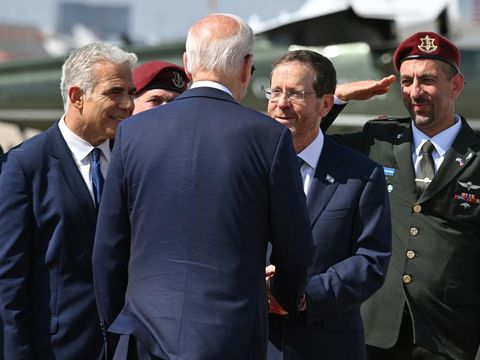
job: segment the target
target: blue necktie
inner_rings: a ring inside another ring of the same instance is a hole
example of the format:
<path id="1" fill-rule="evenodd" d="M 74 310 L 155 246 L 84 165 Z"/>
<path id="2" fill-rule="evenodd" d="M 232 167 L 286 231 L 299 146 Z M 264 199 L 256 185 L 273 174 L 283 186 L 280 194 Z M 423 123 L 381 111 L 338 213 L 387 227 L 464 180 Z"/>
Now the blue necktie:
<path id="1" fill-rule="evenodd" d="M 95 203 L 95 207 L 98 209 L 102 193 L 104 182 L 103 176 L 101 172 L 100 161 L 101 150 L 98 148 L 94 148 L 91 153 L 92 155 L 92 179 L 93 191 Z"/>

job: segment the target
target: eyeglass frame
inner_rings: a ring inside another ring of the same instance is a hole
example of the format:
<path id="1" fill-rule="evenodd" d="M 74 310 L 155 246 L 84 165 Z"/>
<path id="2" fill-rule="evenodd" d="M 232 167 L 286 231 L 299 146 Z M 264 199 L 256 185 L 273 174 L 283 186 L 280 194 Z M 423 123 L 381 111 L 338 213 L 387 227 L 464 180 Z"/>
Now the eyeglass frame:
<path id="1" fill-rule="evenodd" d="M 315 94 L 318 98 L 319 97 L 315 91 L 310 91 L 301 90 L 303 91 L 292 90 L 288 90 L 285 92 L 279 89 L 275 89 L 275 90 L 278 94 L 277 96 L 273 97 L 272 96 L 273 93 L 272 88 L 265 88 L 264 91 L 265 97 L 271 102 L 278 102 L 280 99 L 281 95 L 285 95 L 286 96 L 288 101 L 292 103 L 303 104 L 305 100 L 305 95 Z M 296 95 L 301 95 L 302 97 L 301 99 L 297 99 L 293 97 Z"/>
<path id="2" fill-rule="evenodd" d="M 251 77 L 256 69 L 253 63 L 253 54 L 248 54 L 246 55 L 245 55 L 244 59 L 246 62 L 248 58 L 251 57 L 252 57 L 252 63 L 250 73 Z"/>

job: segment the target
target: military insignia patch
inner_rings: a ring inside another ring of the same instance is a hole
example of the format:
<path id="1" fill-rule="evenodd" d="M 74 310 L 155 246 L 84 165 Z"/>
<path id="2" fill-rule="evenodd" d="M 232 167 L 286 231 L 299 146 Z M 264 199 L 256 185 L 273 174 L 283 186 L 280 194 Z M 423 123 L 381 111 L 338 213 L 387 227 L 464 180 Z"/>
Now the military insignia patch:
<path id="1" fill-rule="evenodd" d="M 434 38 L 430 38 L 427 34 L 424 38 L 420 38 L 421 42 L 418 46 L 417 44 L 418 49 L 423 52 L 427 53 L 431 53 L 437 50 L 438 46 L 437 47 L 434 43 L 436 39 Z"/>
<path id="2" fill-rule="evenodd" d="M 384 169 L 384 174 L 387 176 L 394 176 L 395 172 L 395 169 L 393 168 L 386 167 L 382 168 Z"/>

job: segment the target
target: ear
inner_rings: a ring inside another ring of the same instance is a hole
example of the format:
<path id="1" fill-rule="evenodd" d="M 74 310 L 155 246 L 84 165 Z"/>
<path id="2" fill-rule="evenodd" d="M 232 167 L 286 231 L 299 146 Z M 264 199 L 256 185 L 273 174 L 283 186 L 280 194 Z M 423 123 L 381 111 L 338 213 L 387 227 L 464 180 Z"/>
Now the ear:
<path id="1" fill-rule="evenodd" d="M 323 118 L 328 114 L 332 107 L 334 103 L 334 95 L 332 94 L 325 94 L 321 97 L 320 102 L 320 116 Z"/>
<path id="2" fill-rule="evenodd" d="M 452 80 L 453 82 L 452 95 L 453 99 L 455 99 L 459 96 L 462 91 L 465 84 L 465 79 L 463 74 L 461 73 L 457 73 Z"/>
<path id="3" fill-rule="evenodd" d="M 184 69 L 186 74 L 189 80 L 193 79 L 192 78 L 192 76 L 188 69 L 188 62 L 187 53 L 185 52 L 183 53 L 183 57 Z"/>
<path id="4" fill-rule="evenodd" d="M 71 106 L 76 107 L 74 108 L 81 109 L 83 106 L 83 98 L 84 92 L 77 86 L 70 86 L 68 89 L 68 96 Z"/>
<path id="5" fill-rule="evenodd" d="M 244 61 L 241 73 L 241 83 L 244 84 L 248 83 L 249 80 L 251 75 L 252 64 L 253 60 L 253 56 L 252 55 L 248 55 L 246 61 Z"/>

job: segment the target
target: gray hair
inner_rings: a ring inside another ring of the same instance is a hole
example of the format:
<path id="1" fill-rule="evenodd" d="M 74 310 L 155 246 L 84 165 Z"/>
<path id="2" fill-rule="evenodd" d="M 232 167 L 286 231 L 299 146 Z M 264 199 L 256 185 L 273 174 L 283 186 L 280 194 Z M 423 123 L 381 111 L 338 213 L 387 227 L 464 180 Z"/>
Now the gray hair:
<path id="1" fill-rule="evenodd" d="M 223 75 L 240 71 L 241 67 L 244 62 L 247 55 L 253 54 L 254 38 L 254 33 L 250 26 L 241 18 L 235 15 L 219 13 L 213 15 L 230 17 L 238 23 L 239 29 L 235 35 L 227 38 L 211 37 L 205 39 L 196 35 L 193 26 L 189 31 L 186 42 L 186 50 L 188 61 L 188 71 L 193 74 L 197 73 L 201 71 L 212 72 Z"/>
<path id="2" fill-rule="evenodd" d="M 71 52 L 69 56 L 62 66 L 62 75 L 60 85 L 61 94 L 63 101 L 64 111 L 67 112 L 69 103 L 68 88 L 73 85 L 77 86 L 88 95 L 91 95 L 96 85 L 96 78 L 93 69 L 93 65 L 101 62 L 105 62 L 115 64 L 124 64 L 128 66 L 132 69 L 135 65 L 138 59 L 135 54 L 126 52 L 114 45 L 103 42 L 96 42 L 84 46 Z"/>

